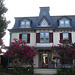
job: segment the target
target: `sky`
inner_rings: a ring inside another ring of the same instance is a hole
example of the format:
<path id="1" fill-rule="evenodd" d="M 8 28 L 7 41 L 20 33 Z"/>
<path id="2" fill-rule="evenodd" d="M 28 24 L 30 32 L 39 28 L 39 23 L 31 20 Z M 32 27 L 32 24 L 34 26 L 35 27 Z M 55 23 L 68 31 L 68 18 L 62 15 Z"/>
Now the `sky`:
<path id="1" fill-rule="evenodd" d="M 50 12 L 49 12 L 51 16 L 55 16 L 62 15 L 60 16 L 65 15 L 75 15 L 75 0 L 5 0 L 4 5 L 5 3 L 5 5 L 8 9 L 7 13 L 5 15 L 8 21 L 9 19 L 11 23 L 9 24 L 7 29 L 11 29 L 14 25 L 15 21 L 14 17 L 28 17 L 31 16 L 29 17 L 35 16 L 39 16 L 40 9 L 38 8 L 40 7 L 46 7 L 44 6 L 49 7 L 50 7 Z M 6 35 L 3 37 L 4 43 L 7 47 L 8 46 L 10 42 L 9 43 L 10 37 L 10 35 L 8 30 L 6 30 Z"/>

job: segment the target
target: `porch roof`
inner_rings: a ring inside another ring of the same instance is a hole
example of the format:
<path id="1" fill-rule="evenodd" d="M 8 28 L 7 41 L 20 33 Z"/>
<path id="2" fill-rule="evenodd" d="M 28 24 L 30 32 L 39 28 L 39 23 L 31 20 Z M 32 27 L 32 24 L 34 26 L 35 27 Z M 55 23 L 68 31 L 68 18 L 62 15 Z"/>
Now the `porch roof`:
<path id="1" fill-rule="evenodd" d="M 51 46 L 44 46 L 46 47 L 38 46 L 33 47 L 37 50 L 35 51 L 44 50 L 51 50 L 50 47 Z"/>

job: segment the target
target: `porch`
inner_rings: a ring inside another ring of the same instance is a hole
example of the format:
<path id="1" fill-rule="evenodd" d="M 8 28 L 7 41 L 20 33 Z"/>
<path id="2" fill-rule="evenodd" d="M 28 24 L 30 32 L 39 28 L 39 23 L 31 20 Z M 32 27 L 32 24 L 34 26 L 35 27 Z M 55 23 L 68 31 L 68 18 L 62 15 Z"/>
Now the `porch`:
<path id="1" fill-rule="evenodd" d="M 34 68 L 45 68 L 52 69 L 57 68 L 56 65 L 56 60 L 53 60 L 53 56 L 56 56 L 56 53 L 52 53 L 52 50 L 51 52 L 50 47 L 47 47 L 43 48 L 45 47 L 41 48 L 42 47 L 38 48 L 38 51 L 37 49 L 38 54 L 35 56 L 34 61 Z"/>

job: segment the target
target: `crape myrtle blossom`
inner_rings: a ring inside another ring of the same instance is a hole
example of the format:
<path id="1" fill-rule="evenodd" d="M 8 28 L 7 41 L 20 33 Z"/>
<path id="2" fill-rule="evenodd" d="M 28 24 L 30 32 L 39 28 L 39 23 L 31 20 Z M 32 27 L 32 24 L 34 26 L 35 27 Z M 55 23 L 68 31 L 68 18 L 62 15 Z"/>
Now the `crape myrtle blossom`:
<path id="1" fill-rule="evenodd" d="M 17 40 L 16 38 L 13 39 L 14 41 L 15 42 L 11 42 L 9 47 L 7 47 L 8 51 L 4 54 L 5 57 L 9 57 L 12 61 L 15 60 L 15 59 L 21 61 L 19 62 L 29 63 L 29 64 L 33 63 L 33 60 L 34 56 L 38 53 L 36 53 L 34 48 L 27 45 L 26 45 L 25 41 L 19 40 L 21 39 Z"/>
<path id="2" fill-rule="evenodd" d="M 71 43 L 70 40 L 66 39 L 61 41 L 63 42 L 61 43 L 60 44 L 56 46 L 52 46 L 51 48 L 52 52 L 56 52 L 57 50 L 58 54 L 58 57 L 61 63 L 64 64 L 64 63 L 67 64 L 67 63 L 72 64 L 73 60 L 74 58 L 75 60 L 75 43 Z M 55 56 L 52 58 L 55 59 L 57 57 Z"/>

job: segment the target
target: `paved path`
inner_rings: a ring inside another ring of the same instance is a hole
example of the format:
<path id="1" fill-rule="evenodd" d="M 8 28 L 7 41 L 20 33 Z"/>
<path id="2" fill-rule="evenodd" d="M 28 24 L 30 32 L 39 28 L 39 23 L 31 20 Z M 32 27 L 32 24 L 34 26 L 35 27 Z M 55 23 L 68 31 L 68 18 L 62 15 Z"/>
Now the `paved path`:
<path id="1" fill-rule="evenodd" d="M 56 75 L 54 74 L 32 74 L 35 75 Z"/>

